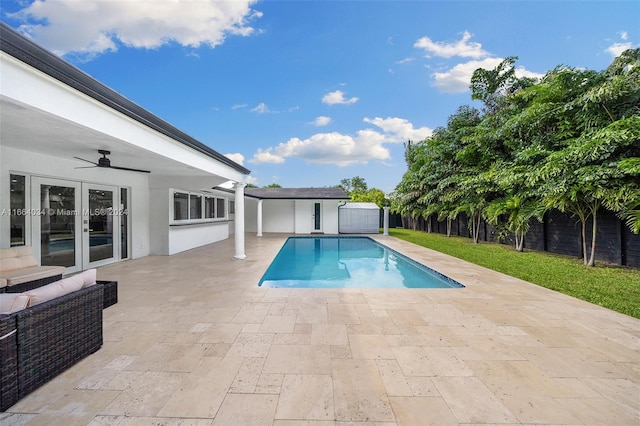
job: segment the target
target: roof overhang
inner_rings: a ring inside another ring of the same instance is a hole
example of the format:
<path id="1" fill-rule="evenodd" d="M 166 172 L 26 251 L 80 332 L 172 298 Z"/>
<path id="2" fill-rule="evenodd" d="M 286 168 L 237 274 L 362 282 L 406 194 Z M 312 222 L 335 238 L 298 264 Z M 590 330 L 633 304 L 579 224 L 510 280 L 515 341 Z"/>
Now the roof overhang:
<path id="1" fill-rule="evenodd" d="M 111 163 L 123 167 L 150 170 L 152 179 L 170 178 L 174 176 L 207 182 L 210 187 L 229 180 L 242 181 L 250 171 L 172 126 L 76 68 L 17 33 L 4 23 L 0 23 L 0 67 L 0 141 L 3 146 L 69 159 L 79 157 L 94 161 L 99 159 L 98 149 L 110 150 Z M 88 165 L 78 160 L 78 166 Z"/>

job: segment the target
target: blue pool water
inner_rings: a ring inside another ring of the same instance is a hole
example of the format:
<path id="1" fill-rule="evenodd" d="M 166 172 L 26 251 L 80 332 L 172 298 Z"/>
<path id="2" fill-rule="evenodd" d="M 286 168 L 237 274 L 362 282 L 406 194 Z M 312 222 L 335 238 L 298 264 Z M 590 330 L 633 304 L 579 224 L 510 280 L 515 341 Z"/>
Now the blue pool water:
<path id="1" fill-rule="evenodd" d="M 367 237 L 289 237 L 258 284 L 263 287 L 308 288 L 460 288 L 464 286 L 449 278 Z"/>

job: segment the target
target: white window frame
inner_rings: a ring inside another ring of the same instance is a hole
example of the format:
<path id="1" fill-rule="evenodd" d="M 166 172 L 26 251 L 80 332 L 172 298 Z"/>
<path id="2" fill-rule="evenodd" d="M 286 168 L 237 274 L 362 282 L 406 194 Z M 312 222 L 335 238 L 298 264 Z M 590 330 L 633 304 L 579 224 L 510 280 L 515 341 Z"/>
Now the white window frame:
<path id="1" fill-rule="evenodd" d="M 170 191 L 170 224 L 189 224 L 200 223 L 223 222 L 229 220 L 229 216 L 228 209 L 230 198 L 226 196 L 222 196 L 217 194 L 194 191 L 190 191 L 172 188 Z M 189 217 L 186 219 L 175 219 L 175 207 L 174 200 L 177 193 L 187 195 L 187 213 Z M 200 210 L 200 218 L 191 218 L 191 205 L 192 197 L 199 197 L 201 201 Z M 213 213 L 213 217 L 209 218 L 206 217 L 206 209 L 207 199 L 213 199 L 213 204 L 214 208 Z M 224 200 L 224 205 L 225 211 L 223 217 L 217 217 L 218 213 L 218 200 Z"/>

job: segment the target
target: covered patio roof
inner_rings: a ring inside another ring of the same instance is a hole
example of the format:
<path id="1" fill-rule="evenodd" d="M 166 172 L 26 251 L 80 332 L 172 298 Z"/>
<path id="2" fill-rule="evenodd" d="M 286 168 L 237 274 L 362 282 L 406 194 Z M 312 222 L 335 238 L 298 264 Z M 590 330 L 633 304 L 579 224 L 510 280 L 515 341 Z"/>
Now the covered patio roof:
<path id="1" fill-rule="evenodd" d="M 339 188 L 251 188 L 247 187 L 245 190 L 245 195 L 251 197 L 261 199 L 325 199 L 348 200 L 349 196 L 343 189 Z"/>
<path id="2" fill-rule="evenodd" d="M 112 164 L 124 167 L 151 170 L 151 176 L 177 176 L 207 179 L 211 186 L 231 179 L 238 181 L 250 171 L 151 113 L 15 31 L 4 23 L 0 23 L 0 47 L 2 58 L 2 80 L 0 96 L 0 137 L 3 146 L 59 157 L 77 162 L 78 168 L 88 164 L 73 158 L 78 157 L 97 162 L 99 149 L 109 150 Z M 213 175 L 220 177 L 212 182 Z"/>

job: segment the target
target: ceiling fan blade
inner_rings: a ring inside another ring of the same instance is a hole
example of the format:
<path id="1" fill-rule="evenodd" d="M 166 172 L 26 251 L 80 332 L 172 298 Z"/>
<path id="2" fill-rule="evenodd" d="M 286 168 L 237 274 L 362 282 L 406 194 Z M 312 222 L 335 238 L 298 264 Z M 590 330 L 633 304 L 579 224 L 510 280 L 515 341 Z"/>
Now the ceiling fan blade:
<path id="1" fill-rule="evenodd" d="M 146 173 L 150 173 L 150 171 L 146 170 L 130 168 L 114 166 L 110 166 L 109 168 L 121 170 L 137 172 Z"/>
<path id="2" fill-rule="evenodd" d="M 94 166 L 98 166 L 98 163 L 78 157 L 73 157 L 73 158 L 87 162 L 96 165 Z"/>

